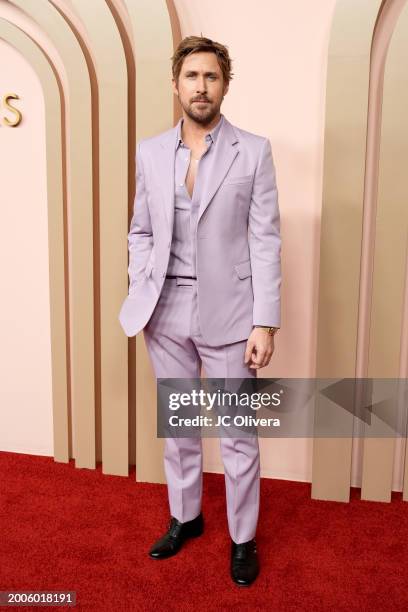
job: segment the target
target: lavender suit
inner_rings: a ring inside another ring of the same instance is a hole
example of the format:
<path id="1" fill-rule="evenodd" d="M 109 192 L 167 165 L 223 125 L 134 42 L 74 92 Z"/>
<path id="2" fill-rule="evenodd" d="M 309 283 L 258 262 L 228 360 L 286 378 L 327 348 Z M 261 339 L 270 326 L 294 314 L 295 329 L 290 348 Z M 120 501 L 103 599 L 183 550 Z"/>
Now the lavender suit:
<path id="1" fill-rule="evenodd" d="M 129 293 L 122 306 L 119 319 L 126 334 L 131 337 L 143 329 L 147 348 L 157 378 L 198 378 L 202 364 L 206 375 L 211 378 L 255 377 L 257 372 L 244 364 L 246 341 L 254 325 L 280 326 L 281 245 L 279 208 L 274 164 L 269 140 L 233 126 L 222 114 L 220 121 L 206 136 L 207 149 L 199 160 L 192 198 L 188 194 L 185 183 L 191 152 L 181 140 L 182 118 L 175 127 L 157 136 L 139 141 L 136 155 L 137 191 L 129 235 Z M 255 536 L 259 507 L 259 450 L 257 438 L 224 438 L 220 441 L 225 474 L 228 524 L 231 537 L 237 543 L 248 541 Z M 171 515 L 183 522 L 196 518 L 201 509 L 202 475 L 202 440 L 195 438 L 167 438 L 164 459 Z"/>

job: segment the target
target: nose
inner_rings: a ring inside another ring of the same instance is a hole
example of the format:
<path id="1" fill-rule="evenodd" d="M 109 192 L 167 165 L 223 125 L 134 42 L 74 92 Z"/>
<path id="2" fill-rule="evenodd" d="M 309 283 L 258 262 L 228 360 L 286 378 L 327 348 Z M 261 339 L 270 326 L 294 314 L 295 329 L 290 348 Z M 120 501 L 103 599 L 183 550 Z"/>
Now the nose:
<path id="1" fill-rule="evenodd" d="M 197 93 L 202 94 L 202 93 L 206 93 L 206 84 L 204 76 L 200 77 L 199 77 L 197 81 Z"/>

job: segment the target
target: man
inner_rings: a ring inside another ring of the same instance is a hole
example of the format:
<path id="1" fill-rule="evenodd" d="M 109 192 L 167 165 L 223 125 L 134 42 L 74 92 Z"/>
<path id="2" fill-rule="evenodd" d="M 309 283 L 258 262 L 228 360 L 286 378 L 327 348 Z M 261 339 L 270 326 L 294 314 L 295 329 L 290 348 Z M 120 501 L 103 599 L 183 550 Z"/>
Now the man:
<path id="1" fill-rule="evenodd" d="M 156 377 L 197 379 L 202 364 L 207 378 L 255 378 L 257 370 L 267 365 L 274 351 L 274 334 L 280 325 L 281 243 L 278 198 L 271 147 L 268 139 L 233 126 L 219 110 L 231 79 L 231 61 L 226 47 L 203 37 L 189 36 L 181 42 L 172 59 L 173 89 L 181 104 L 183 116 L 175 127 L 163 133 L 139 142 L 136 155 L 137 191 L 129 235 L 129 293 L 122 307 L 119 318 L 126 334 L 131 337 L 142 330 Z M 234 438 L 225 436 L 220 440 L 225 476 L 228 526 L 231 538 L 231 576 L 238 585 L 250 585 L 260 572 L 255 537 L 259 508 L 260 469 L 258 437 Z M 188 538 L 201 536 L 204 524 L 201 509 L 202 479 L 202 438 L 167 438 L 165 442 L 164 461 L 171 517 L 168 530 L 152 547 L 149 554 L 153 559 L 163 559 L 177 553 Z"/>

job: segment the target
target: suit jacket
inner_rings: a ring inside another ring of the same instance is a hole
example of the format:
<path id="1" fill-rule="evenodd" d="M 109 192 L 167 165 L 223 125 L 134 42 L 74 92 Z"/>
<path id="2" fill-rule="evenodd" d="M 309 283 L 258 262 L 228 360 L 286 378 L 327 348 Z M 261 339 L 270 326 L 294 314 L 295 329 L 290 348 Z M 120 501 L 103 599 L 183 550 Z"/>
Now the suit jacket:
<path id="1" fill-rule="evenodd" d="M 209 174 L 212 178 L 204 188 L 199 210 L 196 233 L 196 265 L 199 315 L 201 332 L 205 341 L 211 346 L 219 346 L 247 339 L 254 325 L 280 326 L 281 245 L 279 208 L 275 169 L 270 142 L 267 138 L 249 132 L 232 125 L 225 117 L 216 141 Z M 175 180 L 174 173 L 177 125 L 161 134 L 139 141 L 136 154 L 136 194 L 128 238 L 129 256 L 129 291 L 119 313 L 119 320 L 127 336 L 134 336 L 147 324 L 158 301 L 165 279 L 171 247 L 174 215 Z"/>

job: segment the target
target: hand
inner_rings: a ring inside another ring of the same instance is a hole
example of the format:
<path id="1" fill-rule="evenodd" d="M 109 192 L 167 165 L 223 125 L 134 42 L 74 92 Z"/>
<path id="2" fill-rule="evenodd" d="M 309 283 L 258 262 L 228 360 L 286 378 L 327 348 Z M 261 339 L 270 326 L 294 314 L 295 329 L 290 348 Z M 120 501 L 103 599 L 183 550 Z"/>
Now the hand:
<path id="1" fill-rule="evenodd" d="M 266 329 L 260 328 L 254 328 L 249 337 L 247 343 L 244 360 L 245 364 L 249 363 L 249 368 L 258 369 L 264 367 L 269 364 L 272 355 L 274 350 L 274 336 L 270 335 Z"/>

